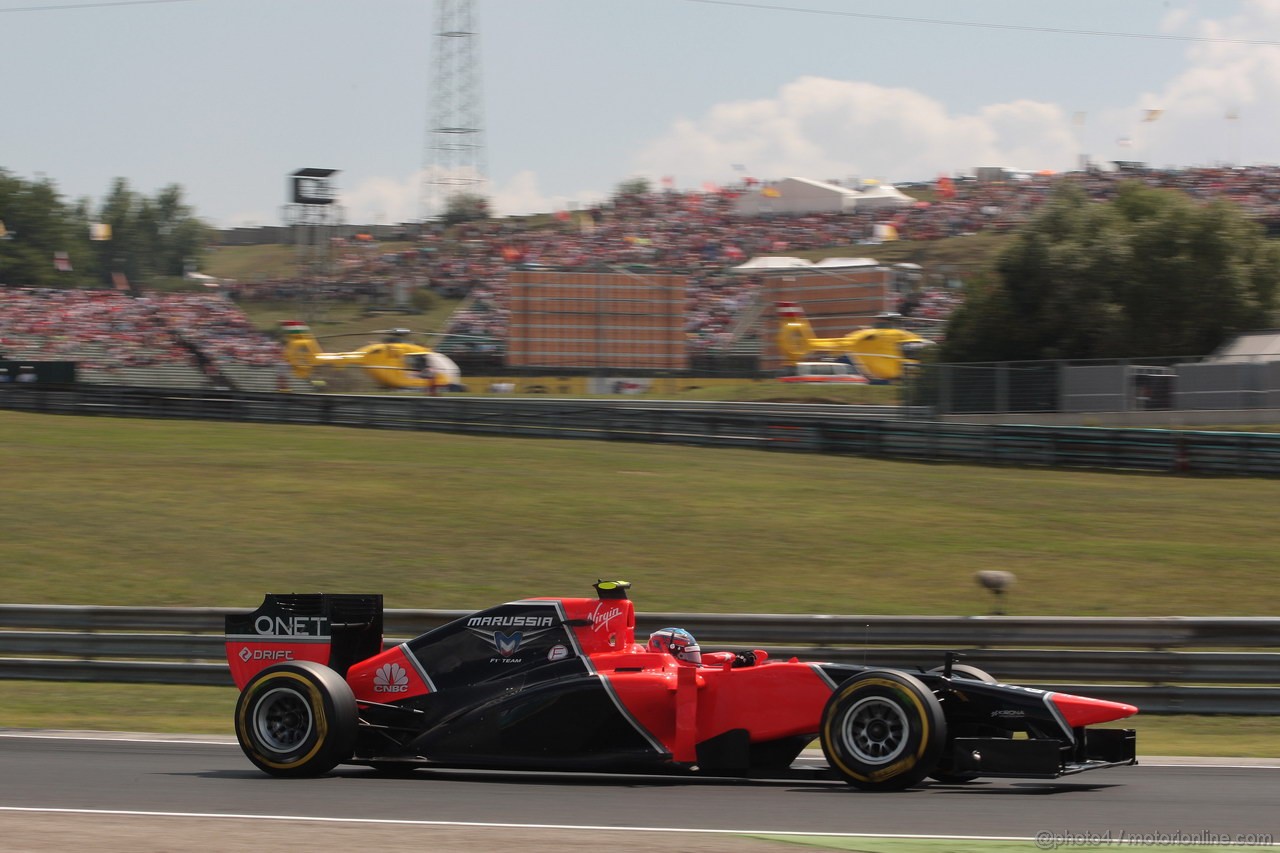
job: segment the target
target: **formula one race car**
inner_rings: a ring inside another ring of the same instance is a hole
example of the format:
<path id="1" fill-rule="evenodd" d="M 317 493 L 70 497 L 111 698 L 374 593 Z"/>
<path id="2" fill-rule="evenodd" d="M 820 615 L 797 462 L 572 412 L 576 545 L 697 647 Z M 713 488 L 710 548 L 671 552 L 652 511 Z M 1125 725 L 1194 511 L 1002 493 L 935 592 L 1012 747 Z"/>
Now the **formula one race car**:
<path id="1" fill-rule="evenodd" d="M 226 646 L 232 674 L 240 691 L 234 729 L 248 760 L 271 776 L 318 776 L 345 762 L 387 770 L 444 767 L 699 774 L 737 777 L 838 779 L 862 789 L 898 790 L 930 778 L 961 783 L 982 776 L 1053 778 L 1097 768 L 1136 764 L 1134 731 L 1092 727 L 1137 713 L 1130 705 L 999 683 L 981 670 L 952 663 L 920 671 L 832 663 L 770 660 L 765 651 L 700 653 L 684 631 L 666 630 L 673 642 L 635 643 L 635 612 L 624 581 L 596 583 L 597 598 L 532 598 L 494 606 L 384 650 L 381 595 L 270 594 L 253 614 L 226 616 Z M 817 738 L 830 768 L 791 767 L 803 749 Z"/>

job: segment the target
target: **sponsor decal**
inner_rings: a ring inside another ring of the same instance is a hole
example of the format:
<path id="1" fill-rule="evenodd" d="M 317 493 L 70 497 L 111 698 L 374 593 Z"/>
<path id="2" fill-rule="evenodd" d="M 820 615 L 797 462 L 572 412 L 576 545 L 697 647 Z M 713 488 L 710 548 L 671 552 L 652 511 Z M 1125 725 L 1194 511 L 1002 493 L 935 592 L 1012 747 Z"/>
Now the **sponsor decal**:
<path id="1" fill-rule="evenodd" d="M 620 606 L 614 605 L 606 609 L 606 604 L 609 602 L 602 601 L 597 606 L 590 618 L 592 622 L 592 630 L 596 632 L 607 630 L 611 621 L 616 618 L 622 615 L 623 610 Z"/>
<path id="2" fill-rule="evenodd" d="M 567 659 L 570 653 L 565 645 L 556 644 L 548 651 L 547 660 L 552 662 Z"/>
<path id="3" fill-rule="evenodd" d="M 1045 696 L 1047 692 L 1041 689 L 1002 683 L 1000 686 L 1006 689 L 1020 692 L 1037 696 Z"/>
<path id="4" fill-rule="evenodd" d="M 1025 717 L 1025 711 L 1014 709 L 999 709 L 991 712 L 991 716 L 994 718 L 1021 718 Z"/>
<path id="5" fill-rule="evenodd" d="M 293 651 L 289 650 L 257 649 L 251 649 L 247 646 L 241 648 L 238 656 L 243 662 L 258 661 L 289 661 L 294 659 Z"/>
<path id="6" fill-rule="evenodd" d="M 490 644 L 499 656 L 488 659 L 490 663 L 511 664 L 523 663 L 524 658 L 516 656 L 518 652 L 540 636 L 554 630 L 555 622 L 553 616 L 488 616 L 484 617 L 473 617 L 467 621 L 468 631 Z"/>
<path id="7" fill-rule="evenodd" d="M 467 624 L 469 628 L 491 627 L 496 628 L 525 627 L 550 627 L 553 623 L 553 617 L 549 616 L 489 616 L 485 617 L 473 617 L 468 620 Z"/>
<path id="8" fill-rule="evenodd" d="M 917 764 L 916 758 L 911 755 L 884 768 L 867 773 L 868 780 L 874 782 L 892 778 L 893 777 L 909 770 Z"/>
<path id="9" fill-rule="evenodd" d="M 398 663 L 391 662 L 383 665 L 375 671 L 373 689 L 375 693 L 403 693 L 408 691 L 408 679 L 406 670 Z"/>
<path id="10" fill-rule="evenodd" d="M 511 657 L 519 649 L 522 638 L 522 632 L 515 632 L 510 635 L 503 634 L 501 631 L 495 631 L 493 641 L 496 649 L 502 657 Z"/>
<path id="11" fill-rule="evenodd" d="M 257 634 L 265 636 L 283 636 L 324 637 L 329 636 L 328 621 L 325 617 L 317 616 L 287 616 L 289 617 L 261 615 L 254 620 L 254 628 Z"/>

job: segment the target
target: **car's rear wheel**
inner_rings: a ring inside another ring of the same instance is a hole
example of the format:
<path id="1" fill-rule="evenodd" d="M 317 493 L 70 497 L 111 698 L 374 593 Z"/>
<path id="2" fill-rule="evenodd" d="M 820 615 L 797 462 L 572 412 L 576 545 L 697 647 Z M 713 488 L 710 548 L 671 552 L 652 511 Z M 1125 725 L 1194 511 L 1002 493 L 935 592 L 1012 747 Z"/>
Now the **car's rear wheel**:
<path id="1" fill-rule="evenodd" d="M 866 790 L 900 790 L 921 782 L 936 766 L 946 742 L 946 721 L 939 702 L 929 689 L 914 676 L 894 670 L 872 670 L 855 676 L 840 685 L 828 701 L 821 717 L 820 741 L 828 762 L 848 784 Z"/>
<path id="2" fill-rule="evenodd" d="M 269 774 L 282 777 L 301 777 L 322 775 L 353 755 L 358 727 L 358 713 L 352 689 L 337 672 L 317 663 L 297 661 L 266 668 L 246 685 L 238 700 L 235 715 L 235 731 L 242 749 L 251 762 Z"/>

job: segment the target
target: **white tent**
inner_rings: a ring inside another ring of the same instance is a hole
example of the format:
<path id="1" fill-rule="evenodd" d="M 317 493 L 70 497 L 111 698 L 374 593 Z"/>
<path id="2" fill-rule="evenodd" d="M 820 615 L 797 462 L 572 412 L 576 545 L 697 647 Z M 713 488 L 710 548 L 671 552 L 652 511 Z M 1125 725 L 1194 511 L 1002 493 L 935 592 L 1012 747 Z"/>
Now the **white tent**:
<path id="1" fill-rule="evenodd" d="M 744 263 L 731 268 L 731 272 L 747 274 L 776 270 L 812 268 L 814 264 L 809 260 L 795 257 L 783 256 L 757 256 Z"/>
<path id="2" fill-rule="evenodd" d="M 1210 355 L 1207 360 L 1212 363 L 1265 363 L 1280 361 L 1280 330 L 1266 330 L 1242 333 L 1221 346 Z"/>
<path id="3" fill-rule="evenodd" d="M 201 273 L 189 272 L 183 276 L 187 280 L 197 282 L 205 287 L 216 288 L 221 285 L 221 281 L 215 277 Z"/>
<path id="4" fill-rule="evenodd" d="M 790 177 L 766 185 L 751 193 L 740 196 L 734 203 L 733 214 L 743 216 L 751 216 L 775 214 L 832 213 L 851 212 L 863 195 L 857 191 L 834 184 L 804 178 Z"/>
<path id="5" fill-rule="evenodd" d="M 869 188 L 861 193 L 858 198 L 857 205 L 858 210 L 877 209 L 891 207 L 904 207 L 914 204 L 916 200 L 890 185 L 881 184 Z"/>
<path id="6" fill-rule="evenodd" d="M 862 257 L 857 258 L 839 257 L 830 257 L 818 261 L 815 266 L 823 268 L 875 267 L 879 265 L 878 261 L 872 258 Z"/>

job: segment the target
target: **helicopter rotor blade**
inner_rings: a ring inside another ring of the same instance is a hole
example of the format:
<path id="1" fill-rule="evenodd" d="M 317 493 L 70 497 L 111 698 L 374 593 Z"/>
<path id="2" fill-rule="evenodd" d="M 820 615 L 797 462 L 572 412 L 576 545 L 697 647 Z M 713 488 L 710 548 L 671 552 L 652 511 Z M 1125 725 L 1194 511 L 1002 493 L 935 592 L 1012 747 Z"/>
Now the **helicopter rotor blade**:
<path id="1" fill-rule="evenodd" d="M 332 338 L 367 336 L 385 334 L 408 335 L 416 334 L 412 330 L 400 328 L 401 329 L 379 329 L 342 333 L 334 333 L 315 336 L 318 340 Z"/>

